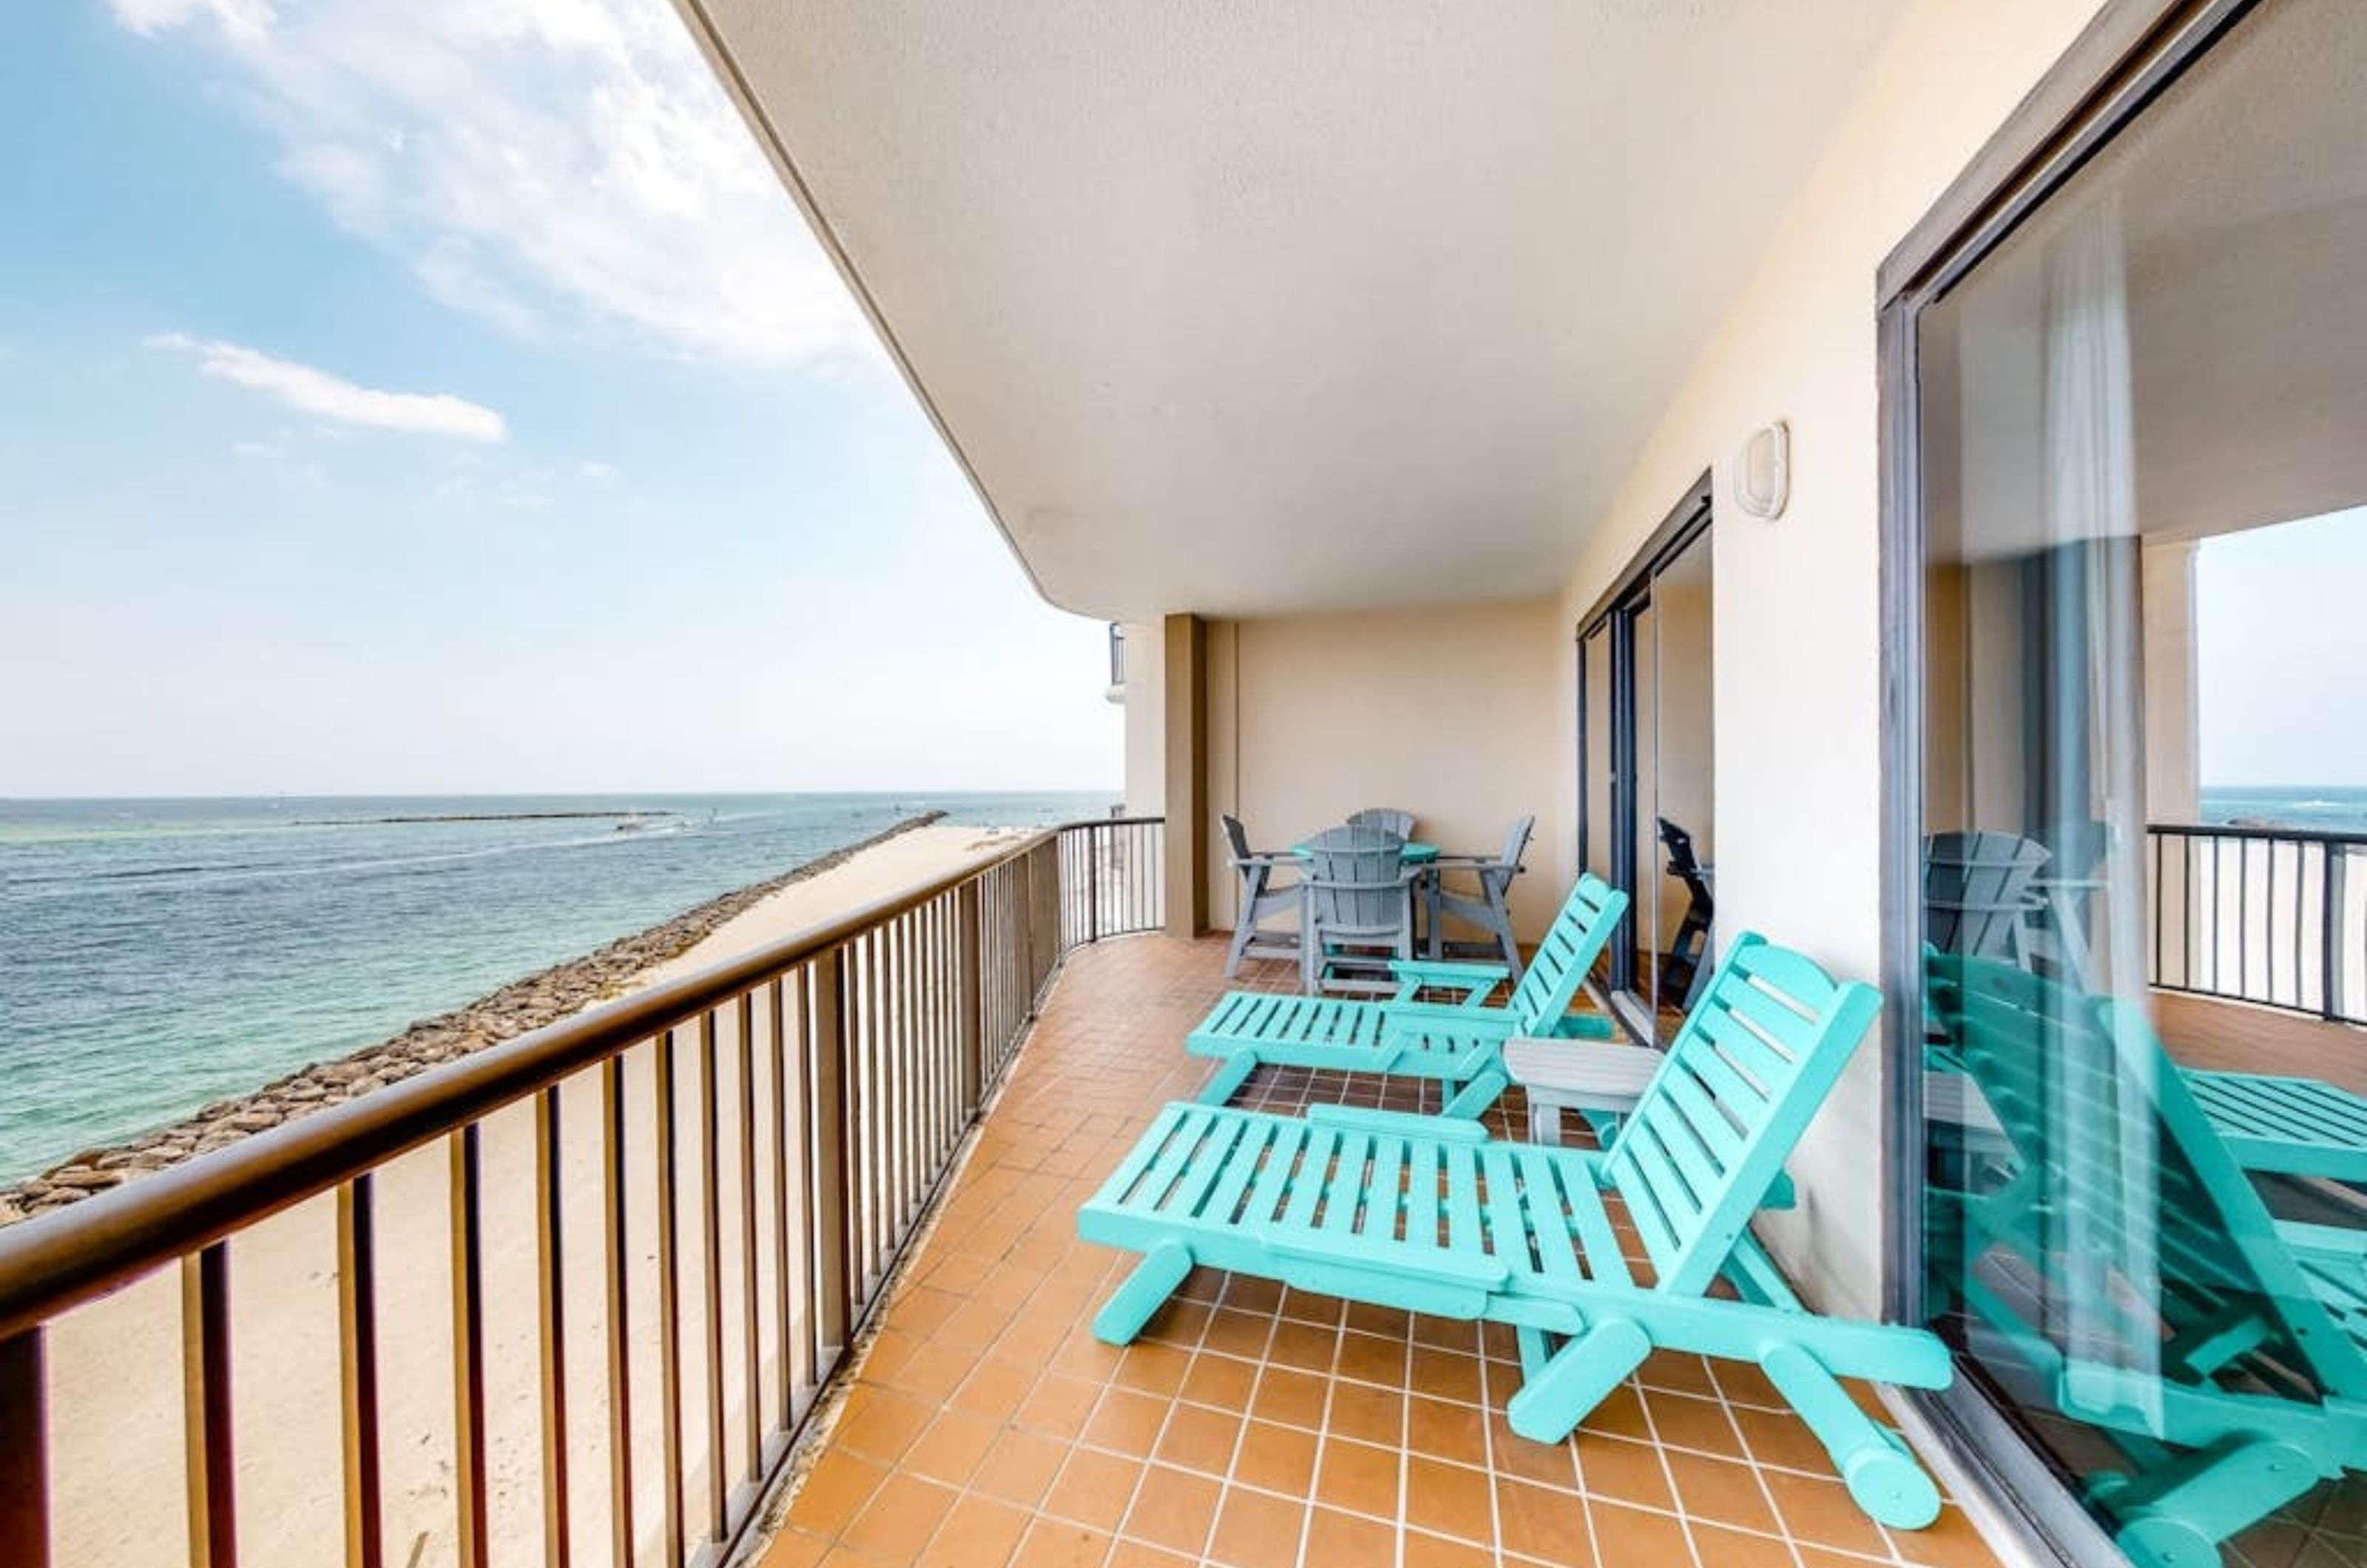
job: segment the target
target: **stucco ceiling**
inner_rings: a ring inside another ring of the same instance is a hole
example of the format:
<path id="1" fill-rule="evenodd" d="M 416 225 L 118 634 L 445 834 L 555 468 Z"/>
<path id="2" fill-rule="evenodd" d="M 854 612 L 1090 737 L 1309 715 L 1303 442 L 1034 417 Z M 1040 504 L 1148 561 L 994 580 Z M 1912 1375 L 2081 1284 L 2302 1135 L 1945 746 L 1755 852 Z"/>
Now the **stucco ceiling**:
<path id="1" fill-rule="evenodd" d="M 1186 609 L 1229 615 L 1528 595 L 1551 592 L 1775 225 L 1903 6 L 1893 0 L 1443 0 L 1389 5 L 1013 0 L 952 5 L 864 0 L 682 0 L 708 47 L 1043 592 L 1060 606 L 1119 619 Z"/>

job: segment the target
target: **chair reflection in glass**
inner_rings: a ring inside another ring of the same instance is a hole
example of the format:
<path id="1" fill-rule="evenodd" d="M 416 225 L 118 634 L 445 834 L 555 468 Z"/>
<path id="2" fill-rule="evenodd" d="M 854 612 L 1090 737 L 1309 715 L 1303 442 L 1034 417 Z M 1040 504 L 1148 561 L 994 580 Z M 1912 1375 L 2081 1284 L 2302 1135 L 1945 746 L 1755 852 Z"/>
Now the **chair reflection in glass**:
<path id="1" fill-rule="evenodd" d="M 2317 1485 L 2367 1464 L 2367 1232 L 2274 1219 L 2139 1010 L 2077 991 L 1999 959 L 1936 953 L 1927 957 L 1931 1013 L 1943 1043 L 2003 1139 L 2002 1157 L 1975 1165 L 1962 1188 L 1929 1191 L 1931 1280 L 1964 1349 L 2019 1397 L 2108 1437 L 2127 1461 L 2081 1476 L 2083 1493 L 2132 1560 L 2149 1568 L 2189 1568 L 2219 1562 L 2218 1546 Z"/>

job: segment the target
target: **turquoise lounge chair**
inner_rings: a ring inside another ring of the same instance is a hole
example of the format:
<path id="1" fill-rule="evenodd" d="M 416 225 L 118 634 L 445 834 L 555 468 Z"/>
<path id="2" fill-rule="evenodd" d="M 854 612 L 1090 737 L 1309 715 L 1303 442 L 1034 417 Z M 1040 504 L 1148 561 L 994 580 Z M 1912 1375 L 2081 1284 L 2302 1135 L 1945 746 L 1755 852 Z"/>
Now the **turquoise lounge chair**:
<path id="1" fill-rule="evenodd" d="M 1394 999 L 1369 1001 L 1260 992 L 1229 992 L 1186 1039 L 1186 1051 L 1224 1063 L 1197 1097 L 1203 1104 L 1224 1104 L 1260 1065 L 1414 1076 L 1445 1080 L 1460 1086 L 1445 1109 L 1448 1115 L 1477 1118 L 1508 1085 L 1501 1066 L 1501 1044 L 1515 1034 L 1609 1037 L 1613 1028 L 1608 1019 L 1568 1016 L 1568 1008 L 1627 908 L 1627 897 L 1590 874 L 1581 875 L 1506 1005 L 1489 1007 L 1484 998 L 1511 976 L 1503 966 L 1481 964 L 1399 961 L 1391 966 L 1400 990 Z M 1415 999 L 1423 989 L 1461 991 L 1461 1002 L 1437 1003 Z"/>
<path id="2" fill-rule="evenodd" d="M 1919 1329 L 1820 1317 L 1806 1311 L 1748 1232 L 1748 1222 L 1878 1010 L 1878 994 L 1863 985 L 1837 985 L 1809 960 L 1746 933 L 1737 940 L 1616 1141 L 1602 1153 L 1490 1140 L 1475 1122 L 1382 1111 L 1316 1107 L 1304 1119 L 1181 1102 L 1168 1106 L 1079 1216 L 1085 1239 L 1145 1254 L 1093 1322 L 1104 1341 L 1128 1343 L 1196 1265 L 1233 1270 L 1363 1302 L 1462 1319 L 1484 1318 L 1517 1328 L 1525 1382 L 1507 1407 L 1512 1428 L 1532 1440 L 1559 1442 L 1656 1348 L 1750 1361 L 1761 1367 L 1818 1436 L 1861 1507 L 1884 1523 L 1910 1529 L 1931 1524 L 1939 1507 L 1935 1486 L 1897 1437 L 1870 1420 L 1835 1379 L 1848 1375 L 1929 1388 L 1946 1385 L 1952 1368 L 1940 1340 Z M 1633 1274 L 1613 1229 L 1623 1212 L 1640 1239 L 1649 1279 Z M 1740 1299 L 1709 1294 L 1721 1274 Z"/>
<path id="3" fill-rule="evenodd" d="M 1958 1244 L 1933 1247 L 1935 1279 L 1965 1316 L 1966 1337 L 1992 1375 L 2063 1416 L 2111 1433 L 2131 1468 L 2088 1476 L 2086 1492 L 2132 1560 L 2149 1568 L 2192 1568 L 2219 1562 L 2218 1546 L 2318 1483 L 2367 1465 L 2367 1232 L 2274 1220 L 2143 1016 L 1990 960 L 1935 959 L 1931 989 L 1965 1067 L 1994 1111 L 2013 1154 L 1995 1180 L 1977 1192 L 1931 1194 L 1936 1219 Z"/>
<path id="4" fill-rule="evenodd" d="M 2179 1067 L 2187 1087 L 2216 1137 L 2245 1171 L 2367 1184 L 2367 1099 L 2323 1080 L 2295 1077 Z M 1927 1046 L 1924 1062 L 1935 1084 L 1965 1072 L 1961 1055 L 1950 1045 Z M 1972 1134 L 1993 1133 L 1995 1128 L 1967 1121 L 1964 1132 Z M 1967 1116 L 1977 1116 L 1977 1108 L 1966 1107 Z"/>

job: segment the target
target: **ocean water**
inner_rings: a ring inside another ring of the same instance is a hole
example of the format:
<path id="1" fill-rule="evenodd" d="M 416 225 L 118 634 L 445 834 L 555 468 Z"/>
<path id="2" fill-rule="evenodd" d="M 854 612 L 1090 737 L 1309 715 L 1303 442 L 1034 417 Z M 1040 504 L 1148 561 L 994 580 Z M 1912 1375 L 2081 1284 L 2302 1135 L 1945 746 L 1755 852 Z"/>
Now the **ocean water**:
<path id="1" fill-rule="evenodd" d="M 2201 815 L 2205 823 L 2268 825 L 2333 832 L 2367 832 L 2367 786 L 2226 786 L 2203 788 L 2201 797 Z"/>
<path id="2" fill-rule="evenodd" d="M 934 808 L 964 824 L 1031 827 L 1108 813 L 1107 795 L 1024 794 L 427 797 L 0 802 L 0 1183 L 24 1178 L 86 1147 L 119 1140 L 303 1066 L 364 1047 L 516 979 Z"/>

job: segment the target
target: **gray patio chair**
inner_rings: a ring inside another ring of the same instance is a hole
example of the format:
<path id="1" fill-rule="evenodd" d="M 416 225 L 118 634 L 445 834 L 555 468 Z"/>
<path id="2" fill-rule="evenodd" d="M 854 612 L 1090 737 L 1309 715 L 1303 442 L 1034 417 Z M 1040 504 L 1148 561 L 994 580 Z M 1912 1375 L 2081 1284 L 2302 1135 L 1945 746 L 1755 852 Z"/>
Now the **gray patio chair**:
<path id="1" fill-rule="evenodd" d="M 1298 878 L 1303 863 L 1290 852 L 1254 852 L 1250 848 L 1243 823 L 1230 815 L 1219 815 L 1233 865 L 1240 880 L 1240 905 L 1225 970 L 1228 978 L 1236 976 L 1245 957 L 1297 959 L 1301 946 L 1299 931 L 1261 930 L 1261 923 L 1271 916 L 1286 911 L 1297 917 L 1303 904 Z M 1288 873 L 1287 880 L 1276 882 L 1276 872 Z"/>
<path id="2" fill-rule="evenodd" d="M 2032 886 L 2051 857 L 2043 844 L 2009 833 L 1980 831 L 1935 833 L 1925 840 L 1923 893 L 1926 942 L 1941 953 L 2004 961 L 2024 969 L 2033 967 L 2034 922 L 2045 913 L 2045 902 Z"/>
<path id="3" fill-rule="evenodd" d="M 1450 916 L 1484 929 L 1489 937 L 1481 948 L 1491 962 L 1500 956 L 1515 985 L 1521 980 L 1522 965 L 1508 911 L 1509 890 L 1515 877 L 1522 873 L 1523 856 L 1534 829 L 1535 816 L 1523 816 L 1512 825 L 1499 857 L 1442 855 L 1422 885 L 1427 911 L 1428 957 L 1439 960 L 1450 947 L 1444 938 L 1443 919 Z M 1447 875 L 1460 873 L 1476 876 L 1478 885 L 1477 897 L 1457 894 L 1446 885 Z"/>
<path id="4" fill-rule="evenodd" d="M 1403 840 L 1369 828 L 1343 827 L 1329 829 L 1308 841 L 1301 890 L 1305 902 L 1300 955 L 1303 990 L 1367 990 L 1394 994 L 1400 987 L 1388 963 L 1413 958 L 1413 874 L 1403 864 Z"/>
<path id="5" fill-rule="evenodd" d="M 1412 812 L 1391 808 L 1367 808 L 1352 813 L 1347 819 L 1347 825 L 1353 828 L 1373 829 L 1390 834 L 1402 840 L 1412 839 L 1416 818 Z"/>

